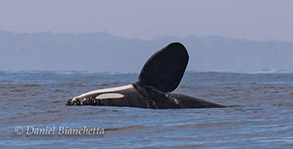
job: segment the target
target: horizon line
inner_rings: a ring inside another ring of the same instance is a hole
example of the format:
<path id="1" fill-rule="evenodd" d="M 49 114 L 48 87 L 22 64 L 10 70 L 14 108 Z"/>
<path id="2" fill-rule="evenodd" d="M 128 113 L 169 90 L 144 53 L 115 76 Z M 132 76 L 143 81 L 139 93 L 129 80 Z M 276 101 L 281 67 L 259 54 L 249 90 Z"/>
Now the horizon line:
<path id="1" fill-rule="evenodd" d="M 249 42 L 276 42 L 289 43 L 293 43 L 293 41 L 289 41 L 277 39 L 266 39 L 260 40 L 243 38 L 239 37 L 231 37 L 219 35 L 203 35 L 191 34 L 184 37 L 178 37 L 170 35 L 157 35 L 153 37 L 150 39 L 144 39 L 136 36 L 130 37 L 125 36 L 111 33 L 107 31 L 102 31 L 84 32 L 65 32 L 67 31 L 61 32 L 57 32 L 49 30 L 47 31 L 39 31 L 33 32 L 21 31 L 17 31 L 1 30 L 0 28 L 0 34 L 1 32 L 8 33 L 24 35 L 29 35 L 41 33 L 45 33 L 54 35 L 67 34 L 77 35 L 88 34 L 102 34 L 100 33 L 106 34 L 117 37 L 129 39 L 136 39 L 144 41 L 150 41 L 158 39 L 169 38 L 174 38 L 177 40 L 183 40 L 194 37 L 199 38 L 209 38 L 213 37 L 220 38 L 224 38 L 232 40 L 246 41 Z"/>

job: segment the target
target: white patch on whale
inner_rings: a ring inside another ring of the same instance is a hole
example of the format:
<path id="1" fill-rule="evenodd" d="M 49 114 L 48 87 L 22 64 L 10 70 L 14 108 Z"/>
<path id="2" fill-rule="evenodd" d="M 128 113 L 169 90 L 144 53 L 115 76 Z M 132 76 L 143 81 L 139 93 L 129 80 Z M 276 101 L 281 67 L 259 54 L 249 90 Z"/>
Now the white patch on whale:
<path id="1" fill-rule="evenodd" d="M 117 93 L 104 93 L 106 94 L 101 94 L 96 97 L 96 99 L 113 99 L 122 98 L 125 96 L 123 94 Z"/>
<path id="2" fill-rule="evenodd" d="M 119 87 L 111 88 L 101 89 L 88 92 L 74 98 L 79 98 L 90 95 L 94 94 L 103 93 L 115 92 L 127 89 L 133 88 L 133 85 L 131 84 L 128 85 Z"/>

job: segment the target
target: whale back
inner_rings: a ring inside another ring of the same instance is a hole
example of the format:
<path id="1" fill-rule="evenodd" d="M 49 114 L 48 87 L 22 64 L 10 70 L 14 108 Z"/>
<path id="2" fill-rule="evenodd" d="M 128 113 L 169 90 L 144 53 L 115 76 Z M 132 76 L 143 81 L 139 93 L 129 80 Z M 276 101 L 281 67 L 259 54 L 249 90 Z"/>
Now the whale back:
<path id="1" fill-rule="evenodd" d="M 148 60 L 143 67 L 139 76 L 136 82 L 136 84 L 140 85 L 140 86 L 152 88 L 161 92 L 166 93 L 167 93 L 171 92 L 176 89 L 180 82 L 183 76 L 188 63 L 188 59 L 189 59 L 188 53 L 186 49 L 181 43 L 175 42 L 176 43 L 172 43 L 153 54 Z"/>

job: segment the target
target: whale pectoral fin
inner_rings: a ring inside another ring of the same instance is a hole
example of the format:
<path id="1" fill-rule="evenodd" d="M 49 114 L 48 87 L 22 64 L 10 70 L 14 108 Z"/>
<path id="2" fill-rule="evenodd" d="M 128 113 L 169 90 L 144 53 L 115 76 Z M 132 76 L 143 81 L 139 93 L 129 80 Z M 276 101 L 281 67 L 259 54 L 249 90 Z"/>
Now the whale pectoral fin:
<path id="1" fill-rule="evenodd" d="M 180 43 L 172 43 L 167 46 L 161 49 L 151 56 L 145 64 L 141 71 L 141 72 L 136 82 L 139 85 L 153 88 L 161 92 L 166 93 L 171 92 L 176 89 L 180 82 L 187 66 L 189 57 L 186 48 Z"/>

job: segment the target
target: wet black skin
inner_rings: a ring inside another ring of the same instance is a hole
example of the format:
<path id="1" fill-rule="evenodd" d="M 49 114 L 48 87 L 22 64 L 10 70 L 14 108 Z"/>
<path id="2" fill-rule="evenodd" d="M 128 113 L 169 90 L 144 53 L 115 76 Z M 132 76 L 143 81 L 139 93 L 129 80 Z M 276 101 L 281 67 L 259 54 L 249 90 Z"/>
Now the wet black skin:
<path id="1" fill-rule="evenodd" d="M 111 99 L 96 99 L 97 96 L 105 93 L 94 94 L 83 97 L 72 102 L 72 98 L 67 101 L 67 105 L 83 105 L 104 106 L 117 106 L 121 107 L 125 106 L 130 107 L 149 108 L 156 109 L 163 109 L 186 108 L 217 108 L 226 107 L 221 105 L 213 103 L 196 98 L 189 96 L 181 94 L 164 94 L 149 88 L 142 87 L 134 83 L 134 88 L 127 89 L 116 92 L 110 92 L 113 93 L 119 93 L 125 96 L 123 98 Z"/>
<path id="2" fill-rule="evenodd" d="M 183 108 L 213 108 L 226 107 L 221 105 L 213 103 L 196 98 L 185 95 L 179 94 L 174 94 L 170 92 L 174 91 L 180 83 L 183 76 L 188 63 L 189 57 L 187 50 L 181 43 L 174 42 L 159 50 L 150 57 L 143 67 L 139 76 L 137 80 L 132 84 L 134 88 L 130 88 L 114 92 L 104 92 L 107 93 L 118 93 L 124 96 L 120 98 L 102 99 L 96 99 L 96 97 L 105 93 L 100 93 L 88 95 L 84 97 L 70 99 L 67 101 L 67 105 L 85 105 L 108 106 L 123 106 L 134 107 L 147 108 L 160 109 Z"/>

